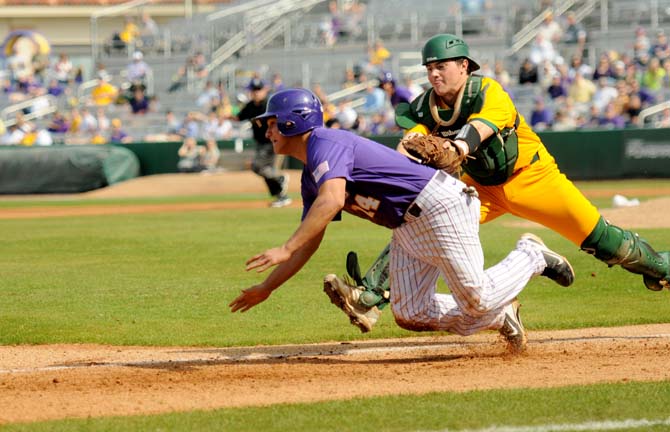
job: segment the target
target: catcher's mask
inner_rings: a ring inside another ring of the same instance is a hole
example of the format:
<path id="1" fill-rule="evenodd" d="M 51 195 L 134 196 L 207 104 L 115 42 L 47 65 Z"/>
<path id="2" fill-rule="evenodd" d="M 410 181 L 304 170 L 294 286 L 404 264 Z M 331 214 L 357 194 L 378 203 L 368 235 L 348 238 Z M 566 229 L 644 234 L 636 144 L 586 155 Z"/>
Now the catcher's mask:
<path id="1" fill-rule="evenodd" d="M 468 72 L 474 72 L 481 67 L 470 57 L 468 45 L 460 38 L 451 34 L 439 34 L 431 38 L 427 41 L 422 49 L 422 66 L 437 61 L 452 59 L 463 58 L 468 59 L 469 63 Z"/>
<path id="2" fill-rule="evenodd" d="M 291 136 L 300 135 L 317 127 L 323 127 L 323 109 L 320 101 L 317 96 L 308 90 L 299 88 L 280 90 L 269 98 L 265 113 L 259 116 L 254 118 L 254 122 L 264 122 L 270 117 L 275 117 L 277 120 L 277 126 L 280 133 L 284 136 Z"/>

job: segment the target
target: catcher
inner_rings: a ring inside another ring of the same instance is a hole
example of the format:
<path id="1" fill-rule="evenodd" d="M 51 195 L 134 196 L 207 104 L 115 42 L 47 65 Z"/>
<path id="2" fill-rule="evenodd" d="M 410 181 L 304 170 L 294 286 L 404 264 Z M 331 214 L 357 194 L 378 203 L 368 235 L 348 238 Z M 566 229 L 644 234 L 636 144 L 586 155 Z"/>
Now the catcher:
<path id="1" fill-rule="evenodd" d="M 431 87 L 410 103 L 396 106 L 396 123 L 407 132 L 398 147 L 399 151 L 417 158 L 425 164 L 442 169 L 457 176 L 477 193 L 481 202 L 480 224 L 489 222 L 506 213 L 539 223 L 555 231 L 609 266 L 618 265 L 631 272 L 642 275 L 645 286 L 654 292 L 670 286 L 670 252 L 657 252 L 637 234 L 610 224 L 561 171 L 541 141 L 518 112 L 509 96 L 495 79 L 472 74 L 480 67 L 470 56 L 468 45 L 461 39 L 451 34 L 439 34 L 428 40 L 422 50 L 422 63 L 425 67 Z M 355 252 L 347 255 L 347 271 L 353 281 L 339 279 L 326 283 L 325 290 L 337 292 L 341 298 L 336 303 L 363 332 L 369 331 L 378 319 L 381 310 L 388 302 L 388 272 L 389 250 L 387 246 L 365 276 L 361 276 Z"/>

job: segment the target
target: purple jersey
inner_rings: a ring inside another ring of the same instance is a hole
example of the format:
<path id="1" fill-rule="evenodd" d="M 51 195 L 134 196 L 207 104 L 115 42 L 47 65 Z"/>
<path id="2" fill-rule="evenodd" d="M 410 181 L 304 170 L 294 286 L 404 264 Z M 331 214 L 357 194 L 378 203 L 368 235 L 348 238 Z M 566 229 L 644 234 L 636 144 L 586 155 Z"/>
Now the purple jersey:
<path id="1" fill-rule="evenodd" d="M 345 211 L 389 228 L 396 228 L 402 224 L 404 214 L 409 206 L 435 173 L 434 169 L 414 162 L 398 152 L 383 145 L 347 131 L 337 129 L 317 128 L 312 131 L 307 148 L 307 162 L 303 170 L 301 184 L 304 218 L 318 194 L 318 189 L 325 181 L 335 178 L 345 178 L 347 194 L 344 207 Z"/>

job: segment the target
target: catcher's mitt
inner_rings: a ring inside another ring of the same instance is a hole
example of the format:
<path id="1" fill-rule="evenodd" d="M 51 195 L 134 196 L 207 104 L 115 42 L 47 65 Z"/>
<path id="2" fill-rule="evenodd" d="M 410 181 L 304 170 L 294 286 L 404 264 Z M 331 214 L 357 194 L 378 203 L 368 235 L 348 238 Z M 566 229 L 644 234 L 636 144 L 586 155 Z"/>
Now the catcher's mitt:
<path id="1" fill-rule="evenodd" d="M 451 174 L 459 172 L 462 164 L 468 156 L 461 153 L 460 148 L 454 144 L 452 140 L 431 135 L 424 135 L 416 133 L 411 133 L 402 138 L 400 143 L 409 154 L 418 159 L 424 164 L 439 169 L 443 170 Z"/>

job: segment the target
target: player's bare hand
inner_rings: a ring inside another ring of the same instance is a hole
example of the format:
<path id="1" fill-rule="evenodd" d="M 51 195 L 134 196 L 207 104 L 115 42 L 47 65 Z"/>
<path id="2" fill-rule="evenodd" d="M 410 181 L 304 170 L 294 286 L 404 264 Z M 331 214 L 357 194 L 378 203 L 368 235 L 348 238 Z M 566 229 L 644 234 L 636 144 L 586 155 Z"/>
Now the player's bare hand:
<path id="1" fill-rule="evenodd" d="M 271 294 L 272 290 L 268 289 L 261 285 L 256 285 L 249 288 L 242 290 L 242 293 L 229 304 L 232 313 L 239 311 L 244 313 L 256 305 L 266 300 Z"/>
<path id="2" fill-rule="evenodd" d="M 246 271 L 256 269 L 259 273 L 271 267 L 282 263 L 290 259 L 291 253 L 282 247 L 276 247 L 268 250 L 249 259 L 246 263 Z"/>

